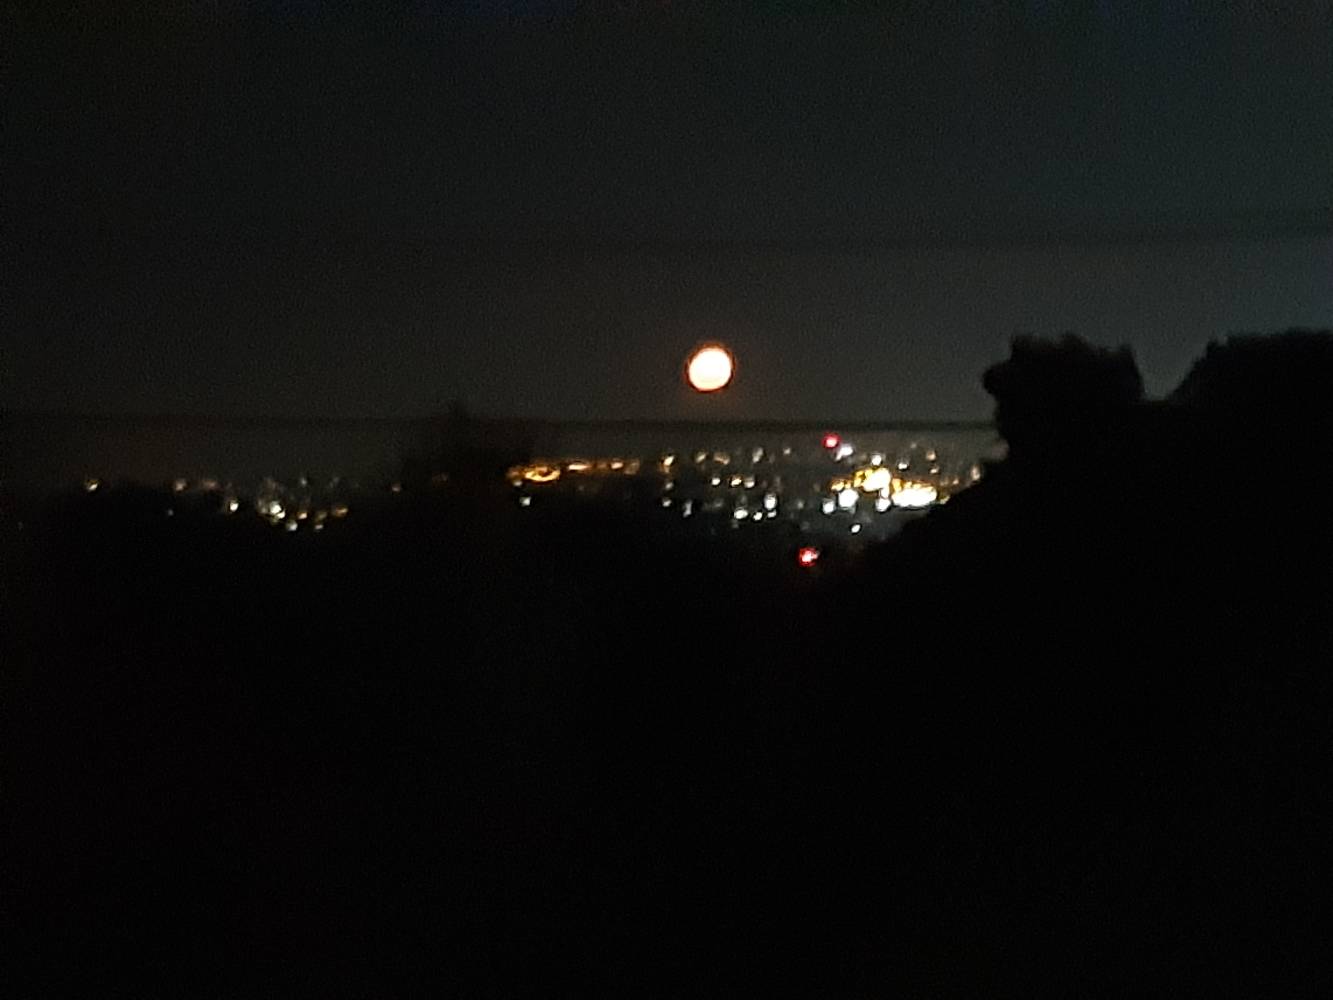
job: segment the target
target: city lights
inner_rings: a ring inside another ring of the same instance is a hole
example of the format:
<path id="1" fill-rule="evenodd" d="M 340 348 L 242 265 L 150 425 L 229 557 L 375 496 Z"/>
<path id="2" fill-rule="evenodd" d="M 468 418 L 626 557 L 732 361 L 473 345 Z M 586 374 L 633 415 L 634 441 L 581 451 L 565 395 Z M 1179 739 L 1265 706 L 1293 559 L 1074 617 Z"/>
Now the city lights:
<path id="1" fill-rule="evenodd" d="M 553 482 L 559 479 L 561 475 L 561 471 L 558 467 L 545 465 L 535 465 L 525 469 L 522 474 L 522 478 L 528 482 L 539 483 Z"/>
<path id="2" fill-rule="evenodd" d="M 892 486 L 890 495 L 894 505 L 903 508 L 924 508 L 936 503 L 939 498 L 937 488 L 928 483 L 900 479 L 895 477 Z"/>
<path id="3" fill-rule="evenodd" d="M 638 455 L 620 443 L 601 457 L 583 441 L 563 454 L 554 451 L 509 467 L 504 475 L 517 508 L 528 509 L 539 496 L 552 495 L 599 497 L 602 502 L 641 503 L 685 517 L 699 515 L 708 534 L 715 536 L 720 525 L 738 530 L 748 522 L 789 526 L 806 535 L 815 527 L 808 518 L 817 511 L 833 519 L 822 527 L 869 540 L 889 537 L 901 528 L 904 518 L 868 516 L 870 503 L 881 516 L 894 507 L 911 511 L 940 504 L 981 475 L 976 452 L 930 451 L 948 474 L 926 475 L 924 462 L 916 472 L 902 471 L 915 456 L 925 456 L 926 448 L 915 443 L 899 452 L 891 437 L 865 433 L 855 447 L 831 431 L 798 448 L 779 444 L 781 439 L 718 438 L 686 448 L 687 442 L 654 442 Z M 165 496 L 216 495 L 215 515 L 234 515 L 245 506 L 281 533 L 301 532 L 301 521 L 314 532 L 347 516 L 353 491 L 363 489 L 355 479 L 317 477 L 333 495 L 311 488 L 312 479 L 301 477 L 287 484 L 266 475 L 248 492 L 226 478 L 160 478 Z M 107 481 L 81 473 L 73 485 L 89 492 L 107 489 Z M 385 479 L 366 487 L 380 493 L 406 493 L 401 482 Z M 161 510 L 179 522 L 193 516 L 194 507 Z M 453 482 L 445 471 L 425 472 L 429 482 Z M 855 453 L 855 458 L 829 468 L 828 457 L 844 458 Z M 772 532 L 775 543 L 784 535 Z"/>
<path id="4" fill-rule="evenodd" d="M 797 560 L 799 565 L 806 568 L 812 567 L 816 564 L 820 557 L 820 553 L 819 549 L 813 546 L 804 546 L 799 549 L 797 555 Z"/>
<path id="5" fill-rule="evenodd" d="M 888 469 L 881 467 L 868 467 L 855 470 L 852 477 L 852 485 L 866 493 L 878 493 L 891 487 L 892 477 Z"/>

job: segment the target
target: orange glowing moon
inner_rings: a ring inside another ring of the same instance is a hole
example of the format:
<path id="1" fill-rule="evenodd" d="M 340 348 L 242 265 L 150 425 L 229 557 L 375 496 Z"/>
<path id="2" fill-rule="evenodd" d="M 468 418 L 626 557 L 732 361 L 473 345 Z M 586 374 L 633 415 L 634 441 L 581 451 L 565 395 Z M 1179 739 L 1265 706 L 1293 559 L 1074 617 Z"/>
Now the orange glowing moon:
<path id="1" fill-rule="evenodd" d="M 734 372 L 734 360 L 729 350 L 720 344 L 707 344 L 696 349 L 687 362 L 686 371 L 686 378 L 691 387 L 702 393 L 716 392 L 729 384 Z"/>

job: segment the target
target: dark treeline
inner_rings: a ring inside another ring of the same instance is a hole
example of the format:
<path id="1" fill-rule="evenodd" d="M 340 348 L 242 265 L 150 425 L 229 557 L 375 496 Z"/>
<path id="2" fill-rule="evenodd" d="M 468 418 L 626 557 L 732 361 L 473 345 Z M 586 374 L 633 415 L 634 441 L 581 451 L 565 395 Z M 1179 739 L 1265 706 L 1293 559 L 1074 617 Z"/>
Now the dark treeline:
<path id="1" fill-rule="evenodd" d="M 1064 341 L 1015 341 L 1011 357 L 985 374 L 1009 455 L 977 485 L 861 559 L 803 572 L 783 545 L 746 548 L 746 531 L 712 539 L 624 505 L 516 508 L 482 476 L 459 475 L 316 538 L 278 534 L 258 520 L 162 513 L 163 496 L 125 489 L 67 498 L 8 538 L 3 586 L 3 898 L 7 981 L 23 996 L 696 996 L 789 993 L 808 995 L 1325 995 L 1333 796 L 1330 460 L 1333 456 L 1333 336 L 1297 331 L 1273 337 L 1235 337 L 1210 349 L 1168 400 L 1146 402 L 1132 356 Z"/>

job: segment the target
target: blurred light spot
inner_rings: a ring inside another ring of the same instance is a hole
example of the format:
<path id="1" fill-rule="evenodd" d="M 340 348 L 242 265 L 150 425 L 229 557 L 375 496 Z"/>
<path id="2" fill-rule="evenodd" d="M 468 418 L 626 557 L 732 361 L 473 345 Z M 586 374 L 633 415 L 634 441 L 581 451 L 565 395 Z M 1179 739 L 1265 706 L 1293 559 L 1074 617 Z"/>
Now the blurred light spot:
<path id="1" fill-rule="evenodd" d="M 906 508 L 920 508 L 929 506 L 938 500 L 938 491 L 932 484 L 895 478 L 893 482 L 891 497 L 895 506 Z"/>
<path id="2" fill-rule="evenodd" d="M 820 557 L 820 553 L 819 549 L 813 546 L 804 546 L 798 550 L 797 557 L 798 564 L 804 567 L 811 567 L 815 565 Z"/>
<path id="3" fill-rule="evenodd" d="M 86 492 L 94 492 L 99 488 L 101 484 L 100 480 L 94 477 L 84 479 L 83 486 Z"/>
<path id="4" fill-rule="evenodd" d="M 839 492 L 837 496 L 837 503 L 838 507 L 844 510 L 850 510 L 855 508 L 858 498 L 858 492 L 850 487 Z"/>
<path id="5" fill-rule="evenodd" d="M 731 381 L 734 370 L 734 360 L 730 352 L 721 344 L 710 344 L 702 346 L 694 352 L 687 363 L 686 376 L 690 385 L 699 392 L 714 392 L 723 388 Z"/>
<path id="6" fill-rule="evenodd" d="M 836 434 L 830 433 L 824 436 L 822 443 L 824 448 L 830 450 L 837 449 L 841 442 L 841 438 Z"/>
<path id="7" fill-rule="evenodd" d="M 855 470 L 852 477 L 852 485 L 867 493 L 877 493 L 890 487 L 892 479 L 890 471 L 882 467 L 866 467 Z"/>
<path id="8" fill-rule="evenodd" d="M 561 475 L 561 471 L 558 467 L 542 464 L 527 466 L 522 473 L 522 478 L 528 482 L 539 483 L 546 483 L 558 480 Z"/>

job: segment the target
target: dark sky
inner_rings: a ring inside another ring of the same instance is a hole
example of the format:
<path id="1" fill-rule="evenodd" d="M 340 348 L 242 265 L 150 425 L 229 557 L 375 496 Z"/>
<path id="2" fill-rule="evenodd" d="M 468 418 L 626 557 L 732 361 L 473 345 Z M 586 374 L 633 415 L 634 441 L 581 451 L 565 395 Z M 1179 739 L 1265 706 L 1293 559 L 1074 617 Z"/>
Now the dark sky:
<path id="1" fill-rule="evenodd" d="M 0 16 L 5 71 L 0 403 L 18 408 L 351 415 L 417 414 L 455 397 L 486 413 L 559 416 L 982 417 L 990 411 L 977 379 L 1019 330 L 1134 345 L 1151 392 L 1167 391 L 1207 340 L 1234 330 L 1333 325 L 1333 7 L 1325 0 L 1284 5 L 1131 0 L 992 3 L 979 13 L 930 2 L 864 11 L 842 4 L 594 3 L 407 3 L 396 17 L 356 18 L 314 3 L 215 3 L 157 3 L 151 16 L 115 20 L 94 4 L 8 4 Z M 727 339 L 739 353 L 740 381 L 727 399 L 689 397 L 676 381 L 684 352 L 701 338 Z"/>

